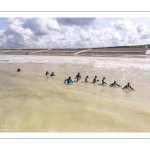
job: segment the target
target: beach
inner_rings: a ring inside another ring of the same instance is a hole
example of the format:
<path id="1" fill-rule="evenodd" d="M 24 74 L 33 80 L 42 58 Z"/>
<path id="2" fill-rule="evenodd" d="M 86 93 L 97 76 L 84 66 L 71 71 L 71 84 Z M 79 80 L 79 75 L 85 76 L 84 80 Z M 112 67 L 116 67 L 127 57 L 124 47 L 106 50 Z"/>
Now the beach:
<path id="1" fill-rule="evenodd" d="M 78 57 L 62 56 L 44 56 L 37 54 L 26 54 L 22 55 L 2 54 L 1 52 L 0 57 L 0 119 L 1 121 L 0 132 L 149 132 L 150 120 L 150 96 L 149 89 L 150 81 L 149 77 L 150 71 L 150 59 L 145 57 L 141 58 L 135 57 L 92 57 L 82 56 Z M 96 74 L 100 82 L 104 76 L 108 84 L 104 86 L 98 84 L 84 83 L 84 79 L 88 74 L 90 80 L 91 82 Z M 128 90 L 124 90 L 120 87 L 108 87 L 115 79 L 123 88 L 129 81 L 135 90 L 136 91 Z M 71 76 L 74 82 L 75 75 L 79 72 L 81 73 L 81 80 L 77 83 L 76 81 L 71 85 L 64 84 L 64 80 L 70 76 Z M 45 71 L 54 72 L 56 76 L 55 77 L 45 76 Z M 21 68 L 21 72 L 16 72 L 17 68 Z"/>

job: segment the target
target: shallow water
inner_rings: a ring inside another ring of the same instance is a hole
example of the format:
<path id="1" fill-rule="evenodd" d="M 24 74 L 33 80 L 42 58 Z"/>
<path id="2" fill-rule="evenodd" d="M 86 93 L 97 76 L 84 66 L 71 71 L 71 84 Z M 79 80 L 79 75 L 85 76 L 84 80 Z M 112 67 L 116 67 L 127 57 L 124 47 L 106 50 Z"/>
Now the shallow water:
<path id="1" fill-rule="evenodd" d="M 117 58 L 87 57 L 74 57 L 42 56 L 22 56 L 0 55 L 0 132 L 150 132 L 150 94 L 149 90 L 150 82 L 150 58 Z M 84 78 L 88 75 L 91 82 L 96 74 L 100 82 L 105 75 L 106 81 L 109 84 L 104 86 L 97 84 L 87 83 L 83 83 Z M 71 85 L 65 85 L 63 80 L 71 76 L 75 81 L 74 77 L 79 71 L 82 77 L 79 83 L 75 82 Z M 129 81 L 135 90 L 136 91 L 127 90 L 123 90 L 119 87 L 108 87 L 115 79 L 123 88 Z M 45 76 L 46 71 L 50 72 L 54 71 L 56 75 L 55 77 Z M 21 68 L 21 72 L 16 72 L 17 67 Z"/>

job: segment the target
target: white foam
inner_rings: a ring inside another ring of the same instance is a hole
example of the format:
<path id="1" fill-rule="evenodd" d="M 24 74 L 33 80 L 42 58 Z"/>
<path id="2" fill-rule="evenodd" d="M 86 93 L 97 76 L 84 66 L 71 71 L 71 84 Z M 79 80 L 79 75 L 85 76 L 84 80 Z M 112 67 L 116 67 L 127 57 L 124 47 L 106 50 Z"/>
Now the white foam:
<path id="1" fill-rule="evenodd" d="M 57 63 L 78 64 L 89 64 L 94 66 L 92 67 L 99 69 L 99 68 L 103 69 L 107 69 L 106 70 L 111 68 L 116 69 L 120 69 L 124 70 L 127 68 L 134 68 L 146 70 L 150 69 L 150 59 L 148 58 L 125 58 L 107 57 L 108 58 L 100 57 L 79 57 L 61 56 L 34 56 L 16 55 L 0 55 L 0 63 L 52 63 L 57 64 Z M 5 61 L 6 60 L 8 61 Z"/>

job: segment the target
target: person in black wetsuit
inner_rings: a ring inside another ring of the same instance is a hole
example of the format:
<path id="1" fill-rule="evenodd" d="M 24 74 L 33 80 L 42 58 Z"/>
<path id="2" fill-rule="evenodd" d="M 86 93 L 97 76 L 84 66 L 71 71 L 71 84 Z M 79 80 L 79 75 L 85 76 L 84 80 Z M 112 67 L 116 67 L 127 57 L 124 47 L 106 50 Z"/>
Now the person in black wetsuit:
<path id="1" fill-rule="evenodd" d="M 17 72 L 20 72 L 20 68 L 19 69 L 18 67 Z"/>
<path id="2" fill-rule="evenodd" d="M 97 76 L 95 76 L 94 80 L 93 78 L 93 83 L 95 83 L 100 80 L 97 79 Z"/>
<path id="3" fill-rule="evenodd" d="M 85 79 L 85 82 L 89 82 L 88 79 L 88 75 Z"/>
<path id="4" fill-rule="evenodd" d="M 77 78 L 77 83 L 79 79 L 80 81 L 81 77 L 80 73 L 79 71 L 75 78 L 76 80 Z"/>
<path id="5" fill-rule="evenodd" d="M 130 89 L 134 90 L 130 85 L 129 81 L 126 86 L 123 87 L 123 89 Z"/>
<path id="6" fill-rule="evenodd" d="M 120 85 L 115 82 L 117 81 L 114 81 L 111 85 L 110 83 L 110 87 L 117 86 L 122 87 Z"/>
<path id="7" fill-rule="evenodd" d="M 102 81 L 102 85 L 107 84 L 105 81 L 105 77 L 103 77 Z"/>
<path id="8" fill-rule="evenodd" d="M 54 72 L 51 72 L 53 73 L 49 76 L 55 76 Z"/>
<path id="9" fill-rule="evenodd" d="M 45 75 L 47 76 L 49 73 L 47 70 Z"/>

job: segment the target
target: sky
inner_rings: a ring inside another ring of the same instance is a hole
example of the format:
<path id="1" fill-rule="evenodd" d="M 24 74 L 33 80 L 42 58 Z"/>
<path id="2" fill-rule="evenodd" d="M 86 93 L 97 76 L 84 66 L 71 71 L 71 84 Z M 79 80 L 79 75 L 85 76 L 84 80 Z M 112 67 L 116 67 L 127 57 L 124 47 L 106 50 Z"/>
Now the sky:
<path id="1" fill-rule="evenodd" d="M 140 17 L 128 18 L 122 18 L 120 17 L 116 18 L 112 17 L 108 18 L 87 18 L 89 17 L 81 18 L 46 18 L 0 18 L 0 49 L 10 49 L 17 48 L 21 49 L 44 48 L 49 48 L 47 49 L 56 48 L 89 48 L 117 46 L 139 45 L 150 44 L 150 18 L 145 17 L 141 18 Z"/>

